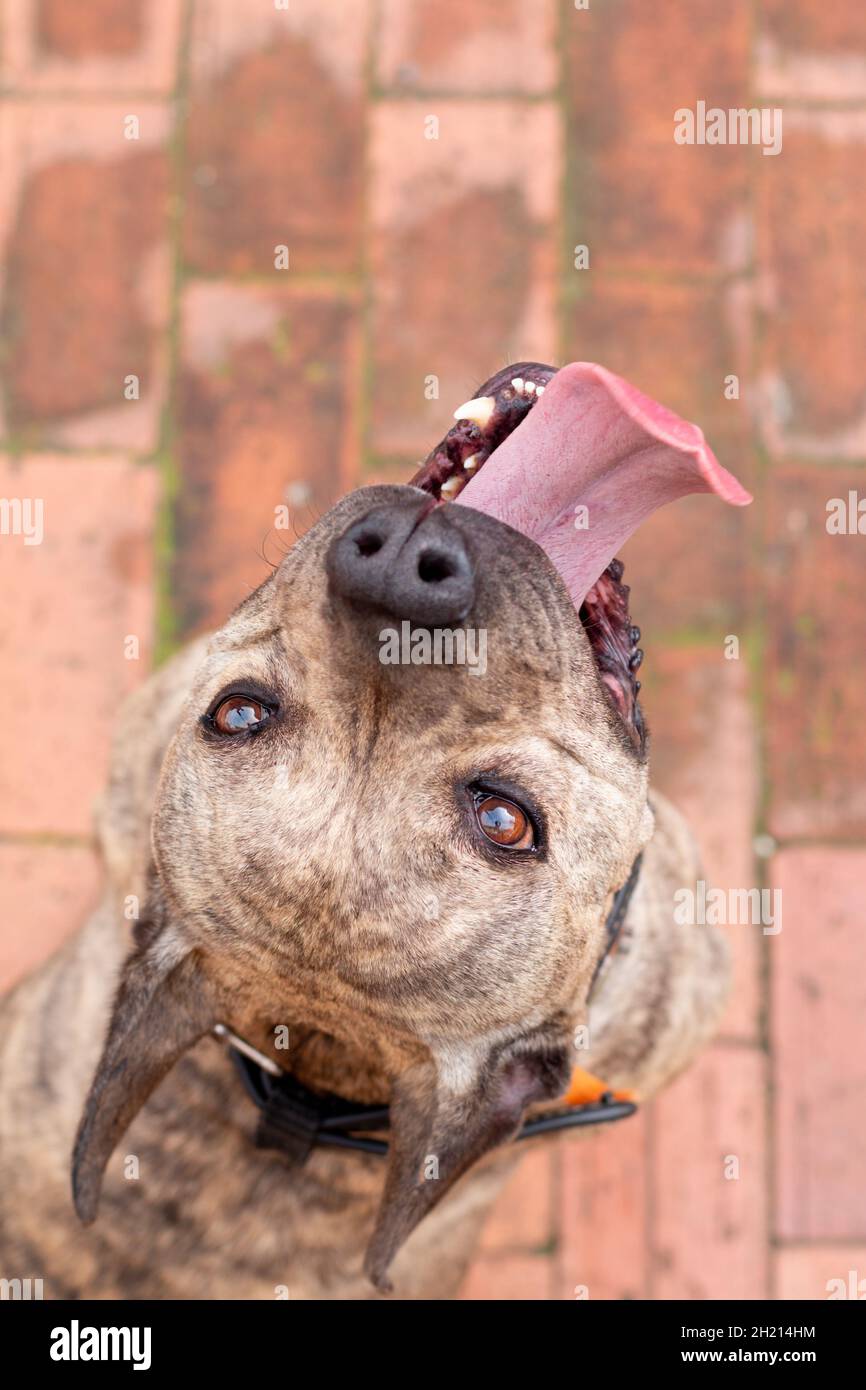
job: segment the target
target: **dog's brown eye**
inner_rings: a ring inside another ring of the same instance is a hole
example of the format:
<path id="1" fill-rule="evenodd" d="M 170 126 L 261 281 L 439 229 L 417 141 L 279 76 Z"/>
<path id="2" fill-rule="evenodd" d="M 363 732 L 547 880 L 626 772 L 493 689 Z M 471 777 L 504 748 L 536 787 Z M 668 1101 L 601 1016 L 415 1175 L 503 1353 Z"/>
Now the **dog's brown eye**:
<path id="1" fill-rule="evenodd" d="M 270 710 L 255 699 L 247 696 L 240 695 L 230 697 L 222 701 L 212 716 L 214 726 L 221 734 L 234 734 L 247 731 L 264 722 L 270 716 Z"/>
<path id="2" fill-rule="evenodd" d="M 535 842 L 534 829 L 526 813 L 515 803 L 496 795 L 484 795 L 477 800 L 475 806 L 476 817 L 480 828 L 486 837 L 494 843 L 512 849 L 532 848 Z"/>

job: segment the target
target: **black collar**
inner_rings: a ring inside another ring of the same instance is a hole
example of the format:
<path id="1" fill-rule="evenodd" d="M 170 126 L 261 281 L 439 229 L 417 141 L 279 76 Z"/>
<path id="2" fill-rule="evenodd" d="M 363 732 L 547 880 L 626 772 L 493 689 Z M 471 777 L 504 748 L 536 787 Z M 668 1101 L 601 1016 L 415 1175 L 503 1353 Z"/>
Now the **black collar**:
<path id="1" fill-rule="evenodd" d="M 255 1138 L 256 1147 L 281 1151 L 293 1166 L 301 1166 L 315 1147 L 343 1148 L 381 1156 L 388 1154 L 387 1141 L 369 1136 L 389 1129 L 389 1107 L 357 1104 L 331 1093 L 314 1092 L 224 1026 L 218 1024 L 215 1031 L 228 1045 L 229 1053 L 250 1098 L 261 1112 Z M 633 1101 L 617 1099 L 612 1092 L 606 1092 L 597 1101 L 573 1105 L 523 1123 L 515 1140 L 523 1140 L 554 1131 L 613 1121 L 633 1114 L 637 1107 Z M 606 920 L 606 943 L 592 980 L 594 985 L 601 968 L 618 941 L 640 869 L 641 855 L 637 856 L 626 883 L 617 892 Z"/>
<path id="2" fill-rule="evenodd" d="M 590 986 L 590 996 L 604 964 L 619 944 L 625 919 L 639 875 L 642 862 L 642 853 L 639 853 L 633 863 L 627 879 L 621 888 L 615 893 L 611 907 L 605 922 L 605 930 L 606 938 L 602 953 L 597 963 Z"/>

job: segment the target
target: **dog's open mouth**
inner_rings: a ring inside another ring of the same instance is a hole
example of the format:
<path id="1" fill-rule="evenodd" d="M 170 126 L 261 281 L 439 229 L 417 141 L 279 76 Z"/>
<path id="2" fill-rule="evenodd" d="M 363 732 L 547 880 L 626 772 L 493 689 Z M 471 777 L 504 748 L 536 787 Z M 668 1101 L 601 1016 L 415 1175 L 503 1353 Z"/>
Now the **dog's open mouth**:
<path id="1" fill-rule="evenodd" d="M 643 743 L 643 722 L 637 701 L 640 633 L 631 621 L 622 563 L 614 558 L 616 550 L 648 515 L 666 503 L 691 492 L 712 491 L 734 506 L 751 502 L 750 494 L 718 463 L 698 427 L 679 418 L 612 373 L 593 363 L 573 363 L 559 370 L 539 363 L 520 363 L 503 369 L 481 387 L 476 397 L 455 411 L 456 423 L 421 466 L 411 482 L 444 502 L 461 501 L 510 525 L 541 545 L 565 582 L 587 634 L 606 690 L 636 741 Z"/>

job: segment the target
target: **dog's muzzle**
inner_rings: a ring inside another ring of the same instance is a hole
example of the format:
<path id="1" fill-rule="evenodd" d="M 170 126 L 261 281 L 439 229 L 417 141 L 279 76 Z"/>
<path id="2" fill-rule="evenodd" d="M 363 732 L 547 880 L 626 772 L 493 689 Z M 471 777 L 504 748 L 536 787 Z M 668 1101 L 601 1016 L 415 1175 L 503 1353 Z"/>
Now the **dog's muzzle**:
<path id="1" fill-rule="evenodd" d="M 332 1093 L 315 1093 L 223 1023 L 216 1024 L 212 1032 L 225 1043 L 247 1093 L 261 1113 L 255 1139 L 256 1147 L 280 1151 L 291 1166 L 304 1165 L 315 1147 L 341 1148 L 386 1157 L 388 1141 L 373 1136 L 389 1131 L 389 1107 L 354 1103 Z M 576 1066 L 561 1109 L 524 1122 L 515 1139 L 521 1140 L 568 1128 L 605 1123 L 630 1116 L 638 1109 L 631 1092 L 613 1090 L 593 1075 Z M 606 962 L 619 945 L 625 919 L 638 880 L 642 859 L 639 853 L 624 884 L 615 894 L 605 921 L 605 942 L 592 979 L 592 990 Z"/>

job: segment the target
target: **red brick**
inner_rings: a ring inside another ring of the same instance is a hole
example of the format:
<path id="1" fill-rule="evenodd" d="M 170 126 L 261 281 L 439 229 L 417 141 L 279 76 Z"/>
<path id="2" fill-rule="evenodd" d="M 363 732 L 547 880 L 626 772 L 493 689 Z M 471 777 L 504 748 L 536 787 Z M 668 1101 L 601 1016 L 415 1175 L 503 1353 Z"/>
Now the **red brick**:
<path id="1" fill-rule="evenodd" d="M 553 0 L 537 0 L 531 7 L 516 0 L 476 0 L 468 7 L 459 0 L 441 0 L 435 7 L 420 0 L 383 0 L 377 38 L 377 70 L 380 84 L 413 92 L 436 91 L 465 95 L 514 92 L 538 94 L 552 90 L 557 84 L 557 12 Z"/>
<path id="2" fill-rule="evenodd" d="M 128 0 L 120 7 L 112 0 L 89 0 L 87 7 L 73 9 L 63 0 L 37 0 L 36 16 L 36 37 L 40 50 L 73 59 L 105 55 L 115 57 L 135 52 L 142 42 L 148 0 Z"/>
<path id="3" fill-rule="evenodd" d="M 147 674 L 153 622 L 153 571 L 152 538 L 158 482 L 152 470 L 117 458 L 94 458 L 85 462 L 66 457 L 37 456 L 0 466 L 0 497 L 43 499 L 45 537 L 40 545 L 25 545 L 23 536 L 0 535 L 0 580 L 4 594 L 13 595 L 0 636 L 0 660 L 8 693 L 26 709 L 5 745 L 0 774 L 0 833 L 49 832 L 88 834 L 91 828 L 93 804 L 104 784 L 111 735 L 120 699 Z M 139 659 L 128 659 L 123 646 L 126 636 L 139 637 Z"/>
<path id="4" fill-rule="evenodd" d="M 163 339 L 169 308 L 167 113 L 163 106 L 139 102 L 140 140 L 124 139 L 125 108 L 113 103 L 66 106 L 23 102 L 6 107 L 0 141 L 4 156 L 5 216 L 0 217 L 0 246 L 7 262 L 2 311 L 9 352 L 7 371 L 8 427 L 32 446 L 56 444 L 93 448 L 123 447 L 145 452 L 155 447 L 165 388 L 165 349 Z M 130 374 L 139 377 L 140 400 L 124 399 L 125 380 Z"/>
<path id="5" fill-rule="evenodd" d="M 395 101 L 375 107 L 372 134 L 372 186 L 374 310 L 373 448 L 380 454 L 401 455 L 410 462 L 422 457 L 451 425 L 453 412 L 496 367 L 521 358 L 549 360 L 555 351 L 555 223 L 560 164 L 557 112 L 548 104 Z M 432 115 L 439 119 L 439 139 L 425 139 L 425 120 Z M 425 378 L 438 377 L 439 399 L 425 400 Z"/>
<path id="6" fill-rule="evenodd" d="M 694 107 L 698 98 L 724 109 L 745 105 L 749 71 L 750 7 L 746 0 L 720 6 L 713 0 L 695 0 L 687 6 L 648 6 L 640 0 L 621 0 L 616 5 L 592 6 L 585 12 L 566 7 L 566 90 L 569 109 L 569 150 L 572 163 L 568 215 L 569 245 L 587 244 L 596 267 L 684 272 L 731 270 L 743 266 L 747 256 L 747 176 L 749 151 L 739 146 L 677 145 L 674 140 L 675 111 Z"/>
<path id="7" fill-rule="evenodd" d="M 357 307 L 326 292 L 200 283 L 189 287 L 183 299 L 183 367 L 179 390 L 179 453 L 182 489 L 178 508 L 175 592 L 184 630 L 220 623 L 265 578 L 293 540 L 341 495 L 353 478 L 352 450 L 358 439 L 352 396 L 355 388 Z M 290 504 L 292 529 L 275 529 L 275 507 Z"/>
<path id="8" fill-rule="evenodd" d="M 129 371 L 145 378 L 154 345 L 133 297 L 137 260 L 158 239 L 165 200 L 165 162 L 157 152 L 105 166 L 82 160 L 55 165 L 34 176 L 22 195 L 19 221 L 8 253 L 9 285 L 5 322 L 13 327 L 13 350 L 9 369 L 10 423 L 14 429 L 113 404 L 121 397 L 124 378 Z M 68 245 L 79 269 L 72 278 L 60 260 L 60 244 Z M 54 260 L 58 274 L 45 273 Z M 101 215 L 94 220 L 93 209 L 100 206 Z"/>
<path id="9" fill-rule="evenodd" d="M 866 851 L 838 848 L 815 848 L 783 851 L 774 868 L 782 895 L 784 930 L 771 940 L 772 1000 L 772 1036 L 776 1066 L 775 1105 L 776 1133 L 776 1224 L 784 1238 L 823 1240 L 859 1240 L 866 1229 L 866 1187 L 862 1181 L 866 1152 L 866 1062 L 862 1046 L 866 983 L 858 963 L 862 958 L 863 883 L 866 872 Z"/>
<path id="10" fill-rule="evenodd" d="M 494 1258 L 480 1259 L 472 1266 L 459 1297 L 465 1301 L 537 1301 L 550 1299 L 552 1263 L 551 1258 L 542 1256 L 501 1255 Z"/>
<path id="11" fill-rule="evenodd" d="M 362 83 L 366 3 L 353 0 L 341 7 L 340 24 L 322 23 L 321 7 L 312 0 L 294 0 L 287 11 L 264 6 L 256 13 L 231 1 L 209 0 L 196 7 L 192 90 L 187 130 L 187 204 L 184 225 L 185 257 L 194 269 L 208 273 L 280 275 L 274 268 L 275 246 L 289 247 L 290 272 L 353 271 L 359 262 L 363 157 Z"/>
<path id="12" fill-rule="evenodd" d="M 866 55 L 861 44 L 830 51 L 788 45 L 778 30 L 765 28 L 756 44 L 754 85 L 761 105 L 784 103 L 784 111 L 791 102 L 861 102 L 866 85 Z M 835 14 L 849 18 L 842 9 L 835 11 L 828 7 L 822 14 L 831 17 Z M 861 10 L 856 22 L 863 22 Z"/>
<path id="13" fill-rule="evenodd" d="M 744 625 L 755 595 L 750 539 L 759 519 L 755 514 L 726 506 L 713 496 L 699 495 L 683 498 L 647 519 L 619 552 L 626 568 L 626 581 L 631 587 L 631 614 L 649 644 L 664 645 L 666 640 L 713 643 L 720 656 L 723 637 L 731 633 L 744 635 Z M 648 682 L 653 675 L 651 664 L 641 678 Z M 747 470 L 740 468 L 737 473 L 743 481 Z"/>
<path id="14" fill-rule="evenodd" d="M 814 1301 L 829 1299 L 831 1295 L 849 1298 L 855 1296 L 860 1300 L 866 1299 L 866 1243 L 847 1245 L 839 1244 L 783 1247 L 777 1251 L 774 1259 L 776 1296 L 781 1299 L 807 1300 Z"/>
<path id="15" fill-rule="evenodd" d="M 586 294 L 569 315 L 565 356 L 599 362 L 631 381 L 652 397 L 701 426 L 718 457 L 748 486 L 755 470 L 747 435 L 746 404 L 748 364 L 731 326 L 734 317 L 730 294 L 719 287 L 636 282 L 588 273 Z M 686 627 L 728 631 L 741 616 L 749 585 L 748 558 L 752 515 L 703 496 L 683 499 L 648 520 L 622 552 L 633 589 L 633 615 L 640 626 L 652 624 L 652 630 Z M 732 374 L 740 377 L 741 399 L 725 399 L 725 378 Z"/>
<path id="16" fill-rule="evenodd" d="M 866 451 L 866 415 L 861 364 L 866 354 L 866 323 L 858 308 L 866 292 L 866 261 L 860 251 L 866 236 L 866 193 L 860 173 L 866 153 L 866 113 L 846 111 L 802 112 L 786 111 L 782 157 L 762 160 L 758 185 L 760 201 L 760 257 L 768 319 L 761 365 L 762 430 L 771 452 L 834 458 L 863 456 Z"/>
<path id="17" fill-rule="evenodd" d="M 183 0 L 88 0 L 87 5 L 70 5 L 64 0 L 17 0 L 4 8 L 4 43 L 0 71 L 4 84 L 26 92 L 92 93 L 167 92 L 174 86 Z"/>
<path id="18" fill-rule="evenodd" d="M 560 1214 L 556 1297 L 563 1300 L 587 1296 L 591 1301 L 647 1297 L 647 1112 L 643 1109 L 638 1115 L 611 1126 L 560 1140 Z"/>
<path id="19" fill-rule="evenodd" d="M 539 1249 L 550 1245 L 553 1235 L 553 1176 L 554 1154 L 550 1145 L 542 1143 L 531 1147 L 499 1197 L 485 1224 L 481 1245 L 481 1250 L 493 1252 L 521 1247 L 525 1249 Z"/>
<path id="20" fill-rule="evenodd" d="M 0 912 L 4 925 L 0 940 L 0 994 L 44 960 L 82 924 L 98 900 L 99 866 L 93 850 L 76 846 L 61 847 L 43 844 L 18 844 L 0 844 Z"/>
<path id="21" fill-rule="evenodd" d="M 781 44 L 790 49 L 828 54 L 843 57 L 849 53 L 866 52 L 866 11 L 858 4 L 848 4 L 817 6 L 810 0 L 761 0 L 761 26 Z"/>
<path id="22" fill-rule="evenodd" d="M 827 500 L 848 498 L 849 489 L 866 496 L 863 474 L 859 469 L 815 468 L 794 465 L 777 474 L 772 489 L 765 564 L 769 582 L 769 622 L 766 658 L 767 744 L 771 785 L 771 828 L 777 836 L 863 835 L 866 824 L 866 792 L 861 771 L 866 759 L 866 735 L 862 718 L 862 633 L 856 619 L 862 604 L 863 536 L 827 534 Z"/>
<path id="23" fill-rule="evenodd" d="M 717 1044 L 655 1101 L 652 1132 L 653 1212 L 653 1297 L 664 1299 L 762 1299 L 767 1297 L 766 1145 L 764 1115 L 766 1077 L 764 1057 L 755 1049 Z M 739 1178 L 727 1178 L 725 1174 L 728 1157 L 739 1159 Z"/>
<path id="24" fill-rule="evenodd" d="M 740 379 L 741 398 L 747 392 L 749 363 L 741 342 L 750 326 L 736 321 L 737 305 L 729 287 L 714 283 L 639 281 L 596 274 L 592 269 L 575 273 L 585 289 L 569 314 L 566 355 L 584 360 L 598 360 L 686 418 L 697 421 L 714 444 L 716 435 L 730 443 L 730 464 L 740 463 L 749 423 L 744 400 L 726 399 L 726 378 L 735 373 Z"/>
<path id="25" fill-rule="evenodd" d="M 715 646 L 666 647 L 663 637 L 645 636 L 647 655 L 644 686 L 644 704 L 651 733 L 651 785 L 668 794 L 686 818 L 699 848 L 706 883 L 719 889 L 748 889 L 760 885 L 753 853 L 753 833 L 757 804 L 757 740 L 745 637 L 741 634 L 741 653 L 738 660 L 725 660 L 721 638 Z M 757 1040 L 759 1027 L 762 928 L 743 924 L 726 928 L 733 966 L 731 994 L 721 1031 L 726 1036 Z"/>

